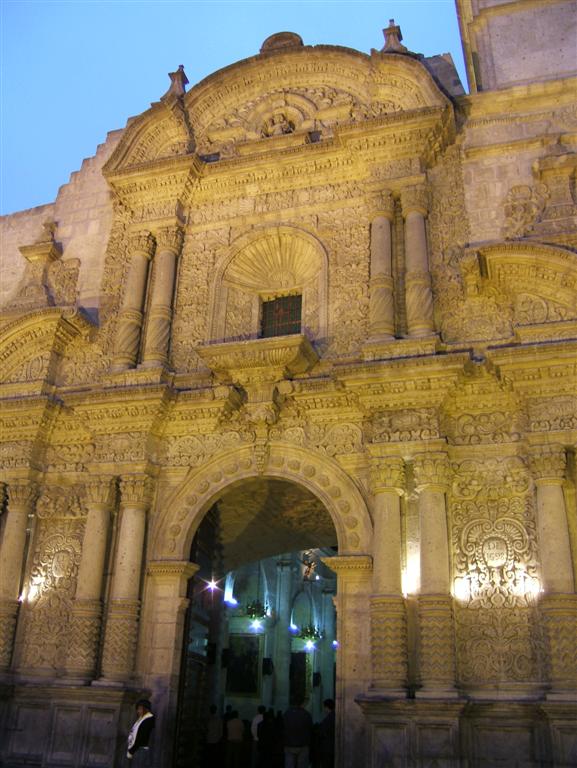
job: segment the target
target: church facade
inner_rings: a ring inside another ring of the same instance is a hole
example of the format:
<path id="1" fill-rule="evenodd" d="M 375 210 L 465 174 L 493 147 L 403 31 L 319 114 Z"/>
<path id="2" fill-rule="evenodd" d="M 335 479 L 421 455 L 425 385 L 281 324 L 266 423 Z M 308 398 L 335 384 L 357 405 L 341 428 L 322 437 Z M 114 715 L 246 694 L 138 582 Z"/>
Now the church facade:
<path id="1" fill-rule="evenodd" d="M 120 766 L 135 701 L 146 693 L 157 714 L 154 757 L 157 768 L 176 765 L 186 657 L 184 637 L 203 566 L 219 579 L 256 561 L 310 549 L 325 553 L 317 566 L 335 573 L 337 768 L 392 765 L 571 765 L 576 763 L 577 623 L 577 139 L 576 3 L 456 0 L 471 93 L 465 94 L 449 54 L 426 58 L 407 50 L 393 21 L 385 31 L 385 46 L 368 54 L 334 46 L 308 46 L 293 32 L 271 35 L 255 56 L 222 69 L 188 90 L 183 67 L 172 73 L 168 93 L 105 142 L 60 191 L 56 203 L 4 217 L 0 341 L 0 457 L 2 490 L 0 599 L 0 758 L 7 766 Z M 202 545 L 201 525 L 213 518 L 215 550 Z M 279 632 L 273 655 L 290 648 L 290 635 Z M 261 678 L 274 692 L 276 663 Z"/>

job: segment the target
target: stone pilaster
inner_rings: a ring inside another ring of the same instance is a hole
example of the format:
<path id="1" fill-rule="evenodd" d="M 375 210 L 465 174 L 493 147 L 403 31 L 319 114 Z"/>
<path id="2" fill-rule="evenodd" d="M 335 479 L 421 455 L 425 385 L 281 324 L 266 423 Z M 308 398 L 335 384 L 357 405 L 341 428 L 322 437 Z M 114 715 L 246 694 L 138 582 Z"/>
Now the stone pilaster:
<path id="1" fill-rule="evenodd" d="M 155 242 L 151 234 L 146 231 L 134 233 L 130 240 L 131 261 L 124 291 L 124 296 L 116 331 L 116 340 L 112 370 L 116 372 L 133 367 L 136 363 L 139 349 L 147 282 L 149 261 L 154 252 Z"/>
<path id="2" fill-rule="evenodd" d="M 572 564 L 568 522 L 562 485 L 565 479 L 566 457 L 562 446 L 558 445 L 535 446 L 531 451 L 529 461 L 536 487 L 537 524 L 540 554 L 542 587 L 544 592 L 540 600 L 540 611 L 543 621 L 548 648 L 548 675 L 551 688 L 550 696 L 564 695 L 571 691 L 573 696 L 577 687 L 577 601 Z"/>
<path id="3" fill-rule="evenodd" d="M 0 576 L 0 671 L 7 670 L 10 665 L 13 651 L 14 635 L 19 604 L 19 596 L 26 546 L 26 540 L 29 521 L 36 495 L 36 488 L 31 482 L 8 483 L 8 495 L 7 514 L 2 542 Z"/>
<path id="4" fill-rule="evenodd" d="M 418 602 L 419 634 L 419 677 L 422 687 L 417 693 L 418 697 L 442 698 L 455 696 L 455 675 L 456 671 L 454 625 L 450 581 L 449 545 L 445 494 L 450 480 L 450 467 L 447 455 L 442 451 L 416 455 L 413 463 L 416 486 L 419 496 L 419 513 L 421 533 L 420 554 L 420 572 L 421 584 Z"/>
<path id="5" fill-rule="evenodd" d="M 292 599 L 292 580 L 291 561 L 280 559 L 277 563 L 277 589 L 278 601 L 277 608 L 278 618 L 274 631 L 274 653 L 273 657 L 274 675 L 274 701 L 276 709 L 287 709 L 289 702 L 290 686 L 289 669 L 285 659 L 290 658 L 291 640 L 289 630 Z"/>
<path id="6" fill-rule="evenodd" d="M 96 669 L 102 617 L 102 592 L 105 561 L 108 543 L 111 510 L 114 498 L 114 485 L 111 478 L 96 478 L 84 485 L 85 495 L 85 504 L 87 513 L 81 561 L 79 567 L 76 592 L 71 618 L 71 634 L 72 640 L 68 657 L 67 671 L 70 676 L 91 679 Z"/>
<path id="7" fill-rule="evenodd" d="M 369 756 L 367 752 L 369 741 L 368 724 L 355 703 L 357 697 L 366 691 L 371 681 L 370 630 L 367 614 L 370 610 L 370 597 L 372 590 L 372 560 L 368 555 L 323 558 L 323 563 L 337 574 L 337 596 L 335 600 L 337 616 L 337 635 L 339 646 L 337 653 L 336 698 L 341 704 L 336 713 L 336 750 L 343 766 L 360 766 L 369 765 Z"/>
<path id="8" fill-rule="evenodd" d="M 156 234 L 156 251 L 153 261 L 152 289 L 149 306 L 142 364 L 147 367 L 158 366 L 166 364 L 168 359 L 168 350 L 172 317 L 172 308 L 178 258 L 182 247 L 183 237 L 182 229 L 177 225 L 160 229 Z"/>
<path id="9" fill-rule="evenodd" d="M 384 690 L 392 697 L 406 696 L 408 665 L 406 608 L 402 595 L 401 572 L 401 520 L 400 497 L 405 487 L 405 472 L 403 459 L 397 457 L 373 458 L 371 469 L 371 482 L 373 497 L 374 538 L 373 561 L 373 593 L 370 603 L 371 635 L 372 687 Z"/>
<path id="10" fill-rule="evenodd" d="M 428 210 L 428 197 L 425 185 L 418 185 L 404 189 L 401 194 L 401 203 L 405 226 L 405 265 L 406 269 L 405 282 L 406 291 L 405 295 L 408 332 L 409 337 L 425 336 L 434 333 L 433 308 L 433 300 L 429 267 L 426 228 L 426 218 Z"/>
<path id="11" fill-rule="evenodd" d="M 119 529 L 114 567 L 108 607 L 102 658 L 102 679 L 121 682 L 128 680 L 133 673 L 140 611 L 140 599 L 141 573 L 147 510 L 150 492 L 149 480 L 143 476 L 129 476 L 122 478 L 120 484 L 121 497 Z"/>
<path id="12" fill-rule="evenodd" d="M 394 202 L 390 191 L 385 191 L 371 196 L 372 208 L 370 235 L 371 260 L 370 277 L 369 332 L 370 340 L 385 339 L 391 339 L 394 335 L 394 306 L 392 264 L 392 241 L 391 226 L 394 215 Z"/>

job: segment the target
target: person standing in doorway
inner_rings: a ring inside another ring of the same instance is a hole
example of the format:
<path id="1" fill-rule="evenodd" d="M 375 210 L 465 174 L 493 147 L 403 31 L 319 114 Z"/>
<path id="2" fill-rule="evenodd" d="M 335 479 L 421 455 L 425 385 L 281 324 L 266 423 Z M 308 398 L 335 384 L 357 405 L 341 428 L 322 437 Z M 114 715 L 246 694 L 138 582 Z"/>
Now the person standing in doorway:
<path id="1" fill-rule="evenodd" d="M 285 768 L 309 768 L 309 751 L 312 735 L 313 724 L 311 714 L 303 708 L 303 700 L 298 700 L 284 713 L 284 738 Z"/>
<path id="2" fill-rule="evenodd" d="M 252 768 L 256 768 L 258 757 L 258 743 L 259 739 L 258 732 L 258 725 L 262 722 L 266 711 L 266 706 L 260 705 L 257 710 L 257 714 L 253 718 L 251 724 L 252 749 L 251 764 Z"/>
<path id="3" fill-rule="evenodd" d="M 335 754 L 335 704 L 334 700 L 329 698 L 324 700 L 323 704 L 325 715 L 319 726 L 319 746 L 320 768 L 334 768 Z"/>
<path id="4" fill-rule="evenodd" d="M 232 715 L 227 724 L 226 759 L 226 768 L 241 768 L 244 731 L 244 722 L 240 719 L 238 711 L 233 711 Z"/>
<path id="5" fill-rule="evenodd" d="M 151 711 L 151 702 L 146 699 L 142 699 L 137 702 L 136 707 L 137 719 L 131 728 L 128 736 L 127 751 L 127 758 L 130 762 L 131 768 L 149 768 L 151 761 L 149 743 L 151 733 L 154 727 L 155 718 Z"/>
<path id="6" fill-rule="evenodd" d="M 205 764 L 206 768 L 220 768 L 221 764 L 222 751 L 223 723 L 222 718 L 219 716 L 216 705 L 211 705 L 209 710 L 210 714 L 207 722 L 207 726 L 205 748 Z"/>

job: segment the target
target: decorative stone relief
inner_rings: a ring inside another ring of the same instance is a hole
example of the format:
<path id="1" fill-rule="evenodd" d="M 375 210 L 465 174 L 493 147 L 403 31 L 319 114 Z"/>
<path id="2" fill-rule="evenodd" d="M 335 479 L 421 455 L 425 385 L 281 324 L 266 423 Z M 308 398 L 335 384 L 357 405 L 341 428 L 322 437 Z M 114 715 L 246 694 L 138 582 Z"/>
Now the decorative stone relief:
<path id="1" fill-rule="evenodd" d="M 377 411 L 366 429 L 367 434 L 371 442 L 397 442 L 434 439 L 440 437 L 438 414 L 435 408 L 419 408 L 394 411 Z"/>
<path id="2" fill-rule="evenodd" d="M 549 190 L 545 184 L 540 183 L 532 187 L 528 185 L 517 185 L 511 188 L 504 202 L 505 223 L 503 232 L 506 239 L 512 239 L 522 237 L 530 233 L 542 214 L 549 195 Z"/>
<path id="3" fill-rule="evenodd" d="M 463 682 L 526 681 L 539 679 L 543 672 L 543 639 L 538 628 L 536 601 L 540 588 L 537 554 L 537 538 L 530 476 L 523 462 L 514 456 L 506 459 L 466 460 L 456 464 L 450 508 L 456 611 L 457 645 L 460 677 Z"/>
<path id="4" fill-rule="evenodd" d="M 81 553 L 84 528 L 84 514 L 78 492 L 73 488 L 62 487 L 46 490 L 37 501 L 38 528 L 31 569 L 25 589 L 25 607 L 24 611 L 25 629 L 21 663 L 22 667 L 37 668 L 63 669 L 66 665 L 70 640 L 69 624 Z"/>

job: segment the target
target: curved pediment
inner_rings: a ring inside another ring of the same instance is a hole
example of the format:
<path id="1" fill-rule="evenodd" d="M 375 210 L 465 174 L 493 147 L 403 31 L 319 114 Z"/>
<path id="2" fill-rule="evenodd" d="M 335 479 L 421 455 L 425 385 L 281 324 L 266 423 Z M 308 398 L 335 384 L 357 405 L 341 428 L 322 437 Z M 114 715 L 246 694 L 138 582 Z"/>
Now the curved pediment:
<path id="1" fill-rule="evenodd" d="M 80 334 L 87 334 L 92 326 L 84 316 L 75 310 L 56 308 L 50 308 L 25 315 L 4 326 L 0 334 L 0 384 L 5 385 L 18 383 L 19 391 L 26 385 L 35 389 L 38 382 L 51 382 L 55 371 L 55 367 L 70 341 Z"/>
<path id="2" fill-rule="evenodd" d="M 239 62 L 210 75 L 184 95 L 177 96 L 170 92 L 143 114 L 128 124 L 121 142 L 108 162 L 105 171 L 114 172 L 151 162 L 186 155 L 195 150 L 202 158 L 224 158 L 238 154 L 256 151 L 272 148 L 271 140 L 292 135 L 303 137 L 312 133 L 327 139 L 338 126 L 353 126 L 361 122 L 426 108 L 440 108 L 448 103 L 424 65 L 414 57 L 400 54 L 373 52 L 370 56 L 351 49 L 328 46 L 307 47 L 295 44 L 270 50 L 264 46 L 260 55 Z"/>

